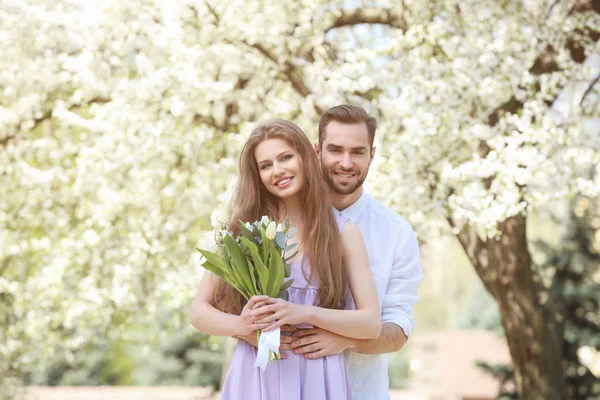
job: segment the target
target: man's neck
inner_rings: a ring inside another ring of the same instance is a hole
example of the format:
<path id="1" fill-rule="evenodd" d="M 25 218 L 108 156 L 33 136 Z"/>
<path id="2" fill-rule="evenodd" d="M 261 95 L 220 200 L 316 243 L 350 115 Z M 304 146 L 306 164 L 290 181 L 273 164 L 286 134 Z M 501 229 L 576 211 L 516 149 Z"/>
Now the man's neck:
<path id="1" fill-rule="evenodd" d="M 337 193 L 330 189 L 330 199 L 332 204 L 338 211 L 342 211 L 347 208 L 353 204 L 359 199 L 363 192 L 362 185 L 356 191 L 350 194 L 341 194 Z"/>

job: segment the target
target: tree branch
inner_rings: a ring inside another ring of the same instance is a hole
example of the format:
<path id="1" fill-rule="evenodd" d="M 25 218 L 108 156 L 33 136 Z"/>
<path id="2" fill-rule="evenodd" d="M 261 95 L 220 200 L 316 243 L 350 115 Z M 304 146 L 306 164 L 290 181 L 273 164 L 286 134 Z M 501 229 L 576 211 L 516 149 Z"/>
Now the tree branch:
<path id="1" fill-rule="evenodd" d="M 216 11 L 208 2 L 209 1 L 205 1 L 204 3 L 211 14 L 215 19 L 217 23 L 217 26 L 220 22 L 220 17 Z M 199 20 L 201 20 L 201 19 L 198 12 L 197 15 L 199 16 Z"/>
<path id="2" fill-rule="evenodd" d="M 538 55 L 529 70 L 532 75 L 539 76 L 546 74 L 560 71 L 560 68 L 556 60 L 557 52 L 551 45 L 548 45 L 543 52 Z M 505 113 L 515 113 L 522 109 L 524 101 L 519 100 L 513 95 L 508 101 L 494 109 L 488 116 L 488 125 L 495 126 Z M 572 60 L 578 63 L 583 63 L 588 56 L 585 54 L 584 47 L 572 38 L 567 41 L 566 46 L 570 53 Z M 569 12 L 569 14 L 581 12 L 600 12 L 595 6 L 598 1 L 583 0 L 578 2 Z M 600 33 L 588 28 L 583 31 L 577 31 L 577 33 L 585 36 L 594 42 L 600 41 Z M 554 98 L 550 103 L 554 103 Z"/>
<path id="3" fill-rule="evenodd" d="M 9 129 L 9 133 L 2 137 L 0 137 L 0 146 L 5 146 L 11 141 L 15 139 L 18 135 L 20 131 L 20 126 L 25 121 L 21 121 L 13 125 L 12 129 Z M 105 103 L 109 101 L 109 99 L 102 97 L 96 97 L 89 100 L 83 101 L 78 104 L 73 104 L 68 107 L 68 110 L 72 110 L 83 105 L 88 105 L 96 103 Z M 54 107 L 52 105 L 48 110 L 44 111 L 40 117 L 31 119 L 34 123 L 34 126 L 30 129 L 35 129 L 35 127 L 44 121 L 52 118 L 52 111 Z"/>
<path id="4" fill-rule="evenodd" d="M 590 84 L 584 93 L 579 104 L 581 107 L 586 97 L 592 92 L 593 88 L 595 85 L 600 79 L 600 73 L 599 73 Z"/>
<path id="5" fill-rule="evenodd" d="M 504 115 L 508 113 L 514 113 L 523 107 L 524 103 L 519 100 L 517 100 L 515 96 L 512 96 L 507 102 L 499 106 L 490 113 L 488 117 L 488 124 L 491 126 L 495 126 Z"/>
<path id="6" fill-rule="evenodd" d="M 577 0 L 571 9 L 568 14 L 570 15 L 576 12 L 589 11 L 594 11 L 598 13 L 600 13 L 600 1 L 596 0 Z"/>
<path id="7" fill-rule="evenodd" d="M 341 27 L 350 26 L 361 24 L 378 24 L 387 25 L 391 27 L 406 31 L 408 25 L 404 18 L 404 8 L 402 7 L 398 9 L 366 8 L 358 8 L 351 10 L 342 10 L 340 14 L 336 16 L 329 26 L 326 27 L 325 32 L 327 33 L 330 31 Z"/>
<path id="8" fill-rule="evenodd" d="M 304 83 L 297 71 L 297 67 L 288 60 L 281 62 L 267 49 L 259 43 L 251 44 L 244 40 L 243 43 L 247 46 L 256 50 L 272 62 L 273 62 L 279 71 L 284 74 L 296 92 L 304 97 L 310 95 L 311 92 Z M 313 103 L 314 111 L 320 116 L 324 111 L 324 109 L 318 105 Z"/>
<path id="9" fill-rule="evenodd" d="M 529 72 L 534 75 L 538 75 L 561 71 L 555 58 L 556 52 L 552 46 L 548 46 L 545 51 L 538 56 L 535 60 L 533 65 L 530 67 Z"/>
<path id="10" fill-rule="evenodd" d="M 19 132 L 20 126 L 22 122 L 15 124 L 13 129 L 11 129 L 12 133 L 0 138 L 0 146 L 6 146 L 9 142 L 17 138 Z M 50 118 L 52 114 L 51 110 L 45 112 L 38 118 L 33 118 L 34 127 L 40 123 Z"/>

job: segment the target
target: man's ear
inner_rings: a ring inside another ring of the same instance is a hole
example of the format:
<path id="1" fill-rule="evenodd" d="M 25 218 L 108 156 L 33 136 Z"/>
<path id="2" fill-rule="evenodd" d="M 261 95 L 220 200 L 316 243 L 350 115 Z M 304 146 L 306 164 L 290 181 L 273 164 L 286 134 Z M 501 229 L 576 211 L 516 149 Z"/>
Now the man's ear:
<path id="1" fill-rule="evenodd" d="M 314 149 L 318 157 L 319 156 L 320 156 L 321 151 L 320 147 L 318 143 L 315 143 L 314 145 Z"/>
<path id="2" fill-rule="evenodd" d="M 376 152 L 376 147 L 373 147 L 370 152 L 370 160 L 369 162 L 370 164 L 373 160 Z"/>

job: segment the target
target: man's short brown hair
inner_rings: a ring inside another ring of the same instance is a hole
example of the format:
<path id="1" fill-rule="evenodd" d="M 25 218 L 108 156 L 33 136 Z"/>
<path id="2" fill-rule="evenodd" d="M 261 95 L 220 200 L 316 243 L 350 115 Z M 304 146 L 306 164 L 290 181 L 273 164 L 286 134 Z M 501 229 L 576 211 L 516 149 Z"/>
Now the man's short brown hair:
<path id="1" fill-rule="evenodd" d="M 323 143 L 326 135 L 325 133 L 327 125 L 332 121 L 336 121 L 345 124 L 356 124 L 365 123 L 368 130 L 368 137 L 369 143 L 372 149 L 377 126 L 377 122 L 376 118 L 370 116 L 362 107 L 344 104 L 332 107 L 326 110 L 321 117 L 318 125 L 319 143 L 320 147 Z"/>

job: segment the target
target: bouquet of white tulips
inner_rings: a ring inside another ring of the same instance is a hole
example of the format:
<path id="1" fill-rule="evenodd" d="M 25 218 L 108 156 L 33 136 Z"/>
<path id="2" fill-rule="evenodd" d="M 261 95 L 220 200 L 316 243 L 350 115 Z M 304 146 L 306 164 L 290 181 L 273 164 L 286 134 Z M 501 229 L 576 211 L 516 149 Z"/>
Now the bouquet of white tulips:
<path id="1" fill-rule="evenodd" d="M 266 295 L 270 297 L 279 297 L 287 300 L 287 289 L 291 286 L 293 279 L 283 281 L 291 275 L 291 264 L 288 263 L 297 253 L 285 257 L 297 244 L 287 245 L 289 239 L 293 237 L 295 231 L 286 220 L 285 224 L 270 220 L 268 216 L 263 216 L 261 220 L 252 223 L 240 221 L 241 235 L 234 238 L 231 233 L 225 230 L 217 232 L 216 239 L 218 254 L 210 251 L 196 248 L 204 258 L 203 267 L 218 276 L 243 295 L 246 300 L 255 295 Z M 259 347 L 255 365 L 260 367 L 264 370 L 268 362 L 280 358 L 279 348 L 280 342 L 280 330 L 278 329 L 262 334 L 258 330 L 257 335 Z"/>

